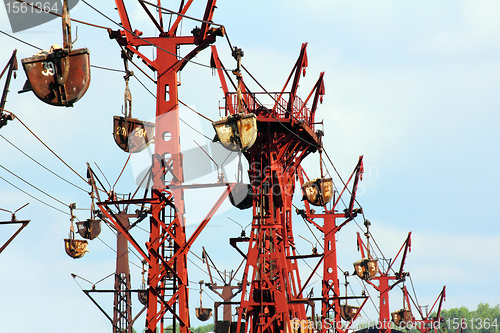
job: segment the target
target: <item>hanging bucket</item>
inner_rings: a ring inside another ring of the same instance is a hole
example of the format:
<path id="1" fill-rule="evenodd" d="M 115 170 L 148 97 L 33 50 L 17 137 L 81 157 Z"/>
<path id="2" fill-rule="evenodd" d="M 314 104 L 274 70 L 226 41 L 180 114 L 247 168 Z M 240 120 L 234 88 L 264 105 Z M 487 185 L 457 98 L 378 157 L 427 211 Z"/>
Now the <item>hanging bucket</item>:
<path id="1" fill-rule="evenodd" d="M 395 325 L 400 326 L 405 326 L 409 323 L 412 322 L 413 318 L 411 311 L 412 310 L 405 309 L 401 309 L 399 310 L 391 313 L 391 318 Z"/>
<path id="2" fill-rule="evenodd" d="M 307 199 L 310 204 L 316 206 L 323 206 L 330 201 L 333 197 L 333 182 L 331 178 L 324 179 L 322 178 L 317 178 L 302 184 L 302 191 L 304 195 L 303 199 Z"/>
<path id="3" fill-rule="evenodd" d="M 86 48 L 77 49 L 70 52 L 68 49 L 56 48 L 48 52 L 42 52 L 31 57 L 20 60 L 28 79 L 21 92 L 32 90 L 37 97 L 44 102 L 56 106 L 71 106 L 76 102 L 84 95 L 88 88 L 90 83 L 90 71 L 89 50 Z"/>
<path id="4" fill-rule="evenodd" d="M 138 299 L 142 305 L 147 305 L 148 297 L 148 291 L 146 290 L 142 290 L 138 292 Z"/>
<path id="5" fill-rule="evenodd" d="M 347 321 L 351 321 L 357 313 L 359 309 L 359 307 L 352 306 L 348 305 L 341 305 L 340 308 L 340 313 L 343 320 Z"/>
<path id="6" fill-rule="evenodd" d="M 238 183 L 234 187 L 229 194 L 229 198 L 232 205 L 242 210 L 250 208 L 253 206 L 253 195 L 252 186 L 249 184 Z"/>
<path id="7" fill-rule="evenodd" d="M 354 263 L 355 272 L 357 276 L 364 280 L 371 280 L 377 274 L 378 270 L 378 260 L 374 259 L 369 259 L 366 258 L 359 260 Z"/>
<path id="8" fill-rule="evenodd" d="M 91 240 L 99 236 L 99 235 L 101 231 L 101 220 L 87 219 L 86 221 L 80 222 L 76 222 L 78 233 L 84 238 Z"/>
<path id="9" fill-rule="evenodd" d="M 83 257 L 88 250 L 87 247 L 88 243 L 86 240 L 68 239 L 64 239 L 65 245 L 65 250 L 68 255 L 73 258 L 76 259 Z"/>
<path id="10" fill-rule="evenodd" d="M 224 117 L 220 120 L 212 123 L 213 126 L 216 132 L 216 136 L 214 141 L 220 141 L 224 148 L 236 152 L 245 152 L 254 144 L 257 137 L 257 126 L 256 117 L 254 113 L 246 114 L 240 113 Z"/>
<path id="11" fill-rule="evenodd" d="M 195 308 L 196 313 L 196 317 L 201 321 L 207 321 L 210 317 L 212 313 L 212 309 L 210 308 Z"/>
<path id="12" fill-rule="evenodd" d="M 155 123 L 141 121 L 135 118 L 127 118 L 118 116 L 114 116 L 114 127 L 113 133 L 115 142 L 123 151 L 128 152 L 136 153 L 141 151 L 148 147 L 154 136 Z"/>

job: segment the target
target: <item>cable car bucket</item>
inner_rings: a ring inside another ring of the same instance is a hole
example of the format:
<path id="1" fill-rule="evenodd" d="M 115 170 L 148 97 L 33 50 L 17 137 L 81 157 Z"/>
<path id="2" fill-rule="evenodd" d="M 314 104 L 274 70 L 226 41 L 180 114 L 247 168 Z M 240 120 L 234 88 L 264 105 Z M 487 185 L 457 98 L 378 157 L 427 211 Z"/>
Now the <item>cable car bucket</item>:
<path id="1" fill-rule="evenodd" d="M 237 113 L 226 116 L 217 121 L 213 122 L 212 124 L 216 132 L 216 135 L 213 141 L 215 142 L 220 141 L 224 148 L 236 152 L 245 152 L 255 143 L 257 136 L 257 128 L 256 115 L 252 113 L 245 113 L 245 109 L 243 105 L 242 88 L 242 80 L 240 68 L 241 64 L 241 58 L 243 55 L 243 51 L 235 47 L 233 50 L 233 56 L 237 61 L 237 69 L 233 71 L 237 78 L 238 83 L 237 92 Z"/>
<path id="2" fill-rule="evenodd" d="M 71 31 L 71 23 L 68 8 L 68 0 L 63 0 L 62 22 L 63 26 L 63 38 L 64 42 L 63 47 L 54 44 L 49 50 L 40 51 L 40 52 L 31 57 L 22 59 L 21 62 L 27 76 L 27 80 L 23 88 L 20 93 L 32 90 L 39 99 L 48 104 L 56 106 L 71 106 L 76 102 L 84 95 L 88 88 L 90 83 L 90 62 L 89 57 L 90 53 L 87 48 L 72 50 Z"/>
<path id="3" fill-rule="evenodd" d="M 76 222 L 78 233 L 84 238 L 91 240 L 99 236 L 99 235 L 101 231 L 101 220 L 89 219 L 85 220 L 87 221 L 77 222 Z"/>
<path id="4" fill-rule="evenodd" d="M 355 319 L 357 317 L 360 307 L 352 306 L 347 304 L 348 294 L 348 287 L 349 283 L 347 280 L 349 274 L 346 270 L 344 273 L 345 283 L 345 304 L 340 305 L 340 314 L 343 320 L 347 321 L 351 321 Z"/>
<path id="5" fill-rule="evenodd" d="M 316 206 L 323 206 L 329 202 L 330 202 L 333 197 L 334 192 L 333 189 L 333 183 L 332 178 L 317 178 L 303 184 L 301 187 L 304 195 L 303 199 L 307 199 L 310 204 Z"/>
<path id="6" fill-rule="evenodd" d="M 155 124 L 150 122 L 142 121 L 135 118 L 130 118 L 118 116 L 114 116 L 114 139 L 117 145 L 125 152 L 137 153 L 147 148 L 152 141 L 154 136 Z"/>
<path id="7" fill-rule="evenodd" d="M 113 120 L 113 135 L 116 143 L 124 152 L 136 153 L 146 149 L 153 140 L 154 136 L 155 124 L 151 122 L 142 121 L 132 117 L 132 95 L 128 83 L 129 79 L 134 73 L 128 69 L 128 55 L 124 52 L 122 52 L 122 56 L 126 73 L 124 77 L 125 81 L 124 104 L 124 109 L 122 112 L 124 116 L 114 116 Z"/>
<path id="8" fill-rule="evenodd" d="M 359 260 L 354 263 L 353 264 L 355 270 L 355 274 L 360 278 L 366 281 L 368 281 L 375 277 L 378 272 L 378 259 L 373 259 L 370 253 L 370 234 L 369 230 L 370 222 L 366 219 L 364 223 L 367 229 L 365 235 L 367 239 L 366 249 L 367 251 L 367 257 Z M 358 249 L 360 245 L 358 235 Z"/>
<path id="9" fill-rule="evenodd" d="M 343 320 L 347 321 L 351 321 L 356 315 L 359 309 L 359 307 L 349 305 L 345 304 L 340 306 L 340 313 Z"/>
<path id="10" fill-rule="evenodd" d="M 304 196 L 302 200 L 307 200 L 311 205 L 318 206 L 323 206 L 332 200 L 334 193 L 334 188 L 332 178 L 323 178 L 322 144 L 320 140 L 319 154 L 320 164 L 320 170 L 321 178 L 317 178 L 309 181 L 303 184 L 301 188 Z M 317 135 L 321 139 L 323 132 L 318 130 Z"/>
<path id="11" fill-rule="evenodd" d="M 94 212 L 94 196 L 92 192 L 91 196 L 92 198 L 92 202 L 90 210 L 91 214 L 90 218 L 85 221 L 76 222 L 78 232 L 83 238 L 87 239 L 92 240 L 97 237 L 98 237 L 101 231 L 101 220 L 95 219 Z"/>
<path id="12" fill-rule="evenodd" d="M 364 258 L 359 260 L 354 263 L 355 274 L 360 278 L 367 281 L 372 279 L 377 274 L 378 270 L 378 260 L 376 259 L 372 259 Z"/>
<path id="13" fill-rule="evenodd" d="M 202 305 L 202 296 L 203 288 L 202 290 L 203 281 L 200 281 L 200 306 L 199 308 L 195 308 L 196 316 L 200 321 L 206 321 L 210 318 L 212 313 L 212 309 L 210 308 L 203 308 Z"/>
<path id="14" fill-rule="evenodd" d="M 147 262 L 144 259 L 142 262 L 142 280 L 141 289 L 138 293 L 138 299 L 141 304 L 146 305 L 147 305 L 148 301 L 148 291 L 146 288 L 146 284 L 145 275 L 147 271 L 146 270 L 145 266 Z"/>
<path id="15" fill-rule="evenodd" d="M 223 147 L 231 151 L 238 152 L 245 152 L 255 143 L 257 136 L 257 123 L 255 114 L 251 113 L 247 114 L 241 113 L 227 116 L 222 118 L 218 121 L 213 122 L 212 124 L 216 132 L 214 142 L 220 141 Z"/>
<path id="16" fill-rule="evenodd" d="M 391 313 L 391 319 L 394 323 L 395 325 L 400 326 L 405 326 L 413 321 L 413 317 L 410 309 L 401 309 L 399 310 Z"/>
<path id="17" fill-rule="evenodd" d="M 73 225 L 73 221 L 75 217 L 72 210 L 76 208 L 76 204 L 70 204 L 70 211 L 71 215 L 70 219 L 71 223 L 69 237 L 68 239 L 64 239 L 65 245 L 65 250 L 68 255 L 73 258 L 76 259 L 83 257 L 88 250 L 87 247 L 88 243 L 87 240 L 79 240 L 74 238 L 75 234 Z"/>

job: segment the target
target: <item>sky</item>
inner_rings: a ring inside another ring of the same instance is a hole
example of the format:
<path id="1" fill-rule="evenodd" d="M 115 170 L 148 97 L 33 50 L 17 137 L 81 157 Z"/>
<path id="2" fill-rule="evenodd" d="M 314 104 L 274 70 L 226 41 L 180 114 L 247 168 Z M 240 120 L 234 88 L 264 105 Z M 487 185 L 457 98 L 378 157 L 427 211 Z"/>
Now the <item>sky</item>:
<path id="1" fill-rule="evenodd" d="M 241 2 L 218 0 L 213 22 L 224 25 L 232 44 L 244 50 L 243 64 L 268 91 L 280 91 L 304 42 L 308 42 L 308 75 L 301 79 L 299 94 L 304 100 L 323 70 L 325 74 L 326 95 L 315 116 L 323 121 L 325 149 L 342 177 L 348 177 L 360 155 L 364 156 L 365 172 L 357 198 L 371 224 L 372 234 L 386 258 L 393 258 L 411 230 L 413 243 L 404 268 L 410 272 L 420 305 L 432 305 L 445 284 L 447 289 L 444 309 L 463 306 L 474 310 L 479 303 L 500 304 L 500 289 L 495 278 L 500 274 L 497 255 L 500 251 L 500 222 L 497 215 L 500 180 L 496 167 L 500 162 L 499 143 L 500 29 L 500 4 L 496 1 L 278 1 Z M 100 237 L 90 242 L 88 254 L 76 261 L 65 254 L 62 240 L 67 237 L 70 224 L 67 205 L 74 202 L 78 208 L 90 208 L 89 187 L 35 139 L 16 119 L 0 130 L 0 164 L 60 201 L 55 201 L 0 168 L 0 176 L 61 211 L 46 206 L 0 179 L 0 208 L 13 211 L 29 202 L 16 216 L 32 221 L 0 255 L 0 332 L 28 332 L 36 328 L 52 332 L 103 332 L 112 330 L 108 321 L 80 289 L 91 285 L 81 279 L 73 280 L 72 272 L 94 283 L 114 272 L 116 237 L 105 225 Z M 26 78 L 19 60 L 34 54 L 37 50 L 1 34 L 0 66 L 6 64 L 14 49 L 18 49 L 19 70 L 11 85 L 6 106 L 79 174 L 85 176 L 87 161 L 97 170 L 96 163 L 113 186 L 129 155 L 117 148 L 112 137 L 112 116 L 121 114 L 124 88 L 123 73 L 92 68 L 90 87 L 84 97 L 71 108 L 48 106 L 29 93 L 19 94 Z M 226 202 L 191 248 L 189 272 L 192 327 L 204 324 L 195 319 L 194 309 L 199 303 L 199 280 L 208 280 L 199 257 L 203 245 L 220 270 L 234 271 L 242 260 L 226 239 L 239 236 L 242 228 L 232 219 L 244 226 L 251 222 L 251 212 L 237 210 Z M 217 120 L 224 96 L 218 79 L 209 68 L 191 63 L 180 74 L 179 99 L 210 119 Z M 92 65 L 123 70 L 119 48 L 104 30 L 74 23 L 75 48 L 88 47 Z M 211 144 L 199 132 L 213 138 L 212 124 L 184 107 L 180 109 L 181 118 L 192 127 L 181 124 L 181 144 L 184 151 Z M 352 271 L 352 263 L 360 258 L 356 245 L 356 234 L 364 222 L 357 218 L 338 233 L 339 267 Z M 12 35 L 46 50 L 54 43 L 62 44 L 60 21 L 56 20 Z M 215 190 L 187 194 L 187 233 L 191 233 L 220 194 Z M 144 152 L 133 156 L 115 187 L 118 193 L 134 192 L 136 180 L 149 162 L 152 145 Z M 154 121 L 155 99 L 138 81 L 132 78 L 133 117 Z M 186 177 L 195 182 L 214 182 L 218 173 L 209 159 L 198 151 L 186 164 Z M 115 29 L 116 25 L 80 1 L 71 12 L 71 17 Z M 133 27 L 154 36 L 154 27 L 136 1 L 126 1 Z M 298 234 L 315 243 L 303 221 L 294 215 L 294 232 L 299 252 L 308 253 L 312 246 Z M 215 42 L 226 68 L 236 67 L 226 40 Z M 89 2 L 116 22 L 119 18 L 112 1 Z M 141 287 L 140 260 L 131 252 L 132 288 Z M 55 177 L 14 148 L 4 138 L 62 177 L 85 189 L 80 189 Z M 319 174 L 318 157 L 315 153 L 302 163 L 310 176 Z M 391 294 L 391 312 L 402 307 L 401 294 L 396 287 Z M 197 18 L 203 15 L 205 2 L 195 1 L 188 14 Z M 226 175 L 233 181 L 238 159 L 230 158 L 225 166 Z M 0 30 L 12 34 L 5 9 L 0 10 Z M 1 226 L 0 243 L 10 237 L 16 227 Z M 136 70 L 136 77 L 154 93 L 156 86 Z M 210 53 L 207 49 L 193 60 L 208 66 Z M 368 302 L 363 317 L 376 319 L 376 309 Z M 211 304 L 217 296 L 209 291 L 203 293 L 203 305 Z M 104 296 L 98 300 L 111 313 L 112 298 Z M 355 278 L 349 280 L 354 292 L 360 294 L 362 287 Z M 188 35 L 195 23 L 184 22 L 181 30 Z M 311 271 L 305 263 L 300 263 L 304 281 Z M 75 214 L 82 220 L 89 217 L 89 210 L 80 210 Z M 253 91 L 259 91 L 257 85 L 248 77 L 243 77 Z M 177 1 L 161 1 L 166 8 L 177 8 Z M 97 284 L 100 288 L 111 288 L 111 278 Z M 137 239 L 146 241 L 147 232 L 138 230 Z M 142 315 L 134 327 L 139 331 L 145 322 Z M 0 211 L 0 221 L 10 220 L 10 214 Z M 311 280 L 316 296 L 320 282 Z M 139 303 L 133 299 L 134 314 L 140 310 Z M 152 48 L 144 48 L 144 53 L 154 57 Z M 196 173 L 203 168 L 206 174 Z"/>

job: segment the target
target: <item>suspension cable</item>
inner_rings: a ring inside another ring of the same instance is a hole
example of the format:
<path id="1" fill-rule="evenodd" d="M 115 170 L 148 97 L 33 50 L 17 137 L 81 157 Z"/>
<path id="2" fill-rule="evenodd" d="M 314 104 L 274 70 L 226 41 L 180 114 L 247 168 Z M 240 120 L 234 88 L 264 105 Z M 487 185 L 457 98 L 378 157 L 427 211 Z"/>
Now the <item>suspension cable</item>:
<path id="1" fill-rule="evenodd" d="M 24 44 L 36 49 L 40 51 L 44 50 L 43 49 L 39 47 L 25 41 L 9 34 L 1 30 L 0 29 L 0 33 L 1 33 Z M 120 72 L 124 73 L 125 71 L 122 70 L 109 68 L 101 66 L 94 65 L 90 65 L 90 67 L 91 67 L 104 70 L 116 72 Z"/>
<path id="2" fill-rule="evenodd" d="M 88 191 L 77 185 L 60 176 L 60 175 L 51 170 L 30 156 L 10 141 L 2 135 L 0 135 L 0 137 L 1 137 L 19 151 L 34 162 L 36 163 L 43 168 L 59 178 L 64 181 L 81 190 L 87 193 L 88 193 Z"/>
<path id="3" fill-rule="evenodd" d="M 213 69 L 213 67 L 191 60 L 168 51 L 158 46 L 146 39 L 139 36 L 132 31 L 129 30 L 125 28 L 120 24 L 88 3 L 87 1 L 83 0 L 82 1 L 82 2 L 104 17 L 118 26 L 122 29 L 133 35 L 134 37 L 139 39 L 156 48 L 157 49 L 174 56 L 179 60 L 184 60 L 203 67 Z M 223 70 L 225 69 L 221 69 L 217 68 L 219 70 Z"/>
<path id="4" fill-rule="evenodd" d="M 88 181 L 86 180 L 68 164 L 60 157 L 32 131 L 19 117 L 14 115 L 12 112 L 5 110 L 15 116 L 16 119 L 43 145 L 56 157 L 65 165 L 72 171 L 87 184 L 89 184 L 90 185 Z"/>
<path id="5" fill-rule="evenodd" d="M 4 178 L 0 176 L 0 178 L 18 190 L 47 206 L 52 208 L 64 214 L 69 215 L 70 215 L 69 213 L 62 210 L 51 205 L 40 199 L 39 199 L 36 197 L 23 190 L 17 186 L 13 184 Z"/>
<path id="6" fill-rule="evenodd" d="M 29 182 L 25 180 L 21 177 L 17 175 L 2 165 L 0 165 L 0 167 L 9 173 L 22 181 L 27 184 L 44 194 L 49 197 L 63 205 L 67 207 L 69 206 L 60 200 L 51 195 L 35 186 Z"/>
<path id="7" fill-rule="evenodd" d="M 33 8 L 40 10 L 48 14 L 54 15 L 55 16 L 62 17 L 62 14 L 55 13 L 49 10 L 46 10 L 42 8 L 38 7 L 32 3 L 29 3 L 22 0 L 17 0 L 17 1 L 32 7 Z M 70 18 L 70 20 L 75 22 L 94 27 L 106 30 L 110 30 L 110 28 L 94 24 L 79 20 Z"/>

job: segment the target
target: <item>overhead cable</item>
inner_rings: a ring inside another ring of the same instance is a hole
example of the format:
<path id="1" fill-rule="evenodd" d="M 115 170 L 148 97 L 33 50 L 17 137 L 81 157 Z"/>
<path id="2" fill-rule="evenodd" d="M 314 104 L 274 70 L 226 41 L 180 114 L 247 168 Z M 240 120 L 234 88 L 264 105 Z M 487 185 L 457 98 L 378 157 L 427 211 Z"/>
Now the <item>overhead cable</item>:
<path id="1" fill-rule="evenodd" d="M 1 137 L 19 151 L 34 162 L 36 163 L 43 168 L 59 178 L 64 181 L 81 190 L 87 193 L 88 191 L 77 185 L 60 176 L 60 175 L 51 170 L 30 156 L 14 144 L 2 135 L 0 135 L 0 137 Z"/>
<path id="2" fill-rule="evenodd" d="M 23 190 L 17 186 L 13 184 L 4 178 L 0 176 L 0 178 L 18 190 L 47 206 L 48 206 L 58 211 L 64 213 L 62 214 L 70 215 L 69 213 L 55 207 L 34 196 Z"/>

